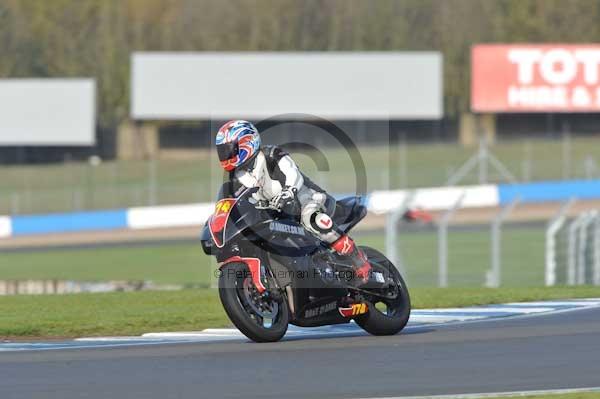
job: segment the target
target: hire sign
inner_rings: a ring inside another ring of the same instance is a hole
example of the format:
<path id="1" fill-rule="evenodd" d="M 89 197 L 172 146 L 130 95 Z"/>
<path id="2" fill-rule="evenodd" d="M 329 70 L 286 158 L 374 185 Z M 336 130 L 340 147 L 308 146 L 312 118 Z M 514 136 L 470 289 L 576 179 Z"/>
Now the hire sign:
<path id="1" fill-rule="evenodd" d="M 525 45 L 477 45 L 472 48 L 471 89 L 471 108 L 475 112 L 600 112 L 600 45 L 587 44 L 583 45 L 549 44 L 539 45 L 527 44 Z"/>

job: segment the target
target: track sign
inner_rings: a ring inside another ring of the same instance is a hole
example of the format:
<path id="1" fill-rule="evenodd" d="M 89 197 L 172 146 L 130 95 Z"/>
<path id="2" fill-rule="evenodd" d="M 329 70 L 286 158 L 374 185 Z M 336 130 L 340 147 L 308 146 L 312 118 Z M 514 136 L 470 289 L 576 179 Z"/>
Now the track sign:
<path id="1" fill-rule="evenodd" d="M 525 44 L 523 45 L 477 45 L 472 48 L 471 109 L 476 112 L 600 112 L 600 45 L 544 44 L 545 45 Z"/>

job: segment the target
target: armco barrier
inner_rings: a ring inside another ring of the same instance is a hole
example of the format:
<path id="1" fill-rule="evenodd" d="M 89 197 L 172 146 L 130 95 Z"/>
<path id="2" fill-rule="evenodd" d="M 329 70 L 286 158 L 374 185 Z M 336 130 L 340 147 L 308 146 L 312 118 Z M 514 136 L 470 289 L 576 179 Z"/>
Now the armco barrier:
<path id="1" fill-rule="evenodd" d="M 0 216 L 0 238 L 6 237 L 10 237 L 12 234 L 12 229 L 11 218 L 6 216 Z"/>
<path id="2" fill-rule="evenodd" d="M 98 230 L 125 229 L 139 229 L 202 225 L 212 212 L 214 204 L 210 203 L 198 204 L 131 208 L 119 210 L 24 216 L 0 216 L 0 238 L 13 236 Z M 491 185 L 429 188 L 417 189 L 409 206 L 429 210 L 442 210 L 450 208 L 463 193 L 465 194 L 462 207 L 486 207 L 504 205 L 511 202 L 518 196 L 522 203 L 561 201 L 571 198 L 586 199 L 600 199 L 600 180 L 587 180 L 585 181 L 563 181 L 505 185 Z M 411 191 L 403 190 L 375 191 L 367 197 L 367 206 L 371 212 L 386 213 L 403 203 Z"/>
<path id="3" fill-rule="evenodd" d="M 425 188 L 416 190 L 409 206 L 429 210 L 442 210 L 451 208 L 462 195 L 465 195 L 462 204 L 463 207 L 485 207 L 496 206 L 499 204 L 498 191 L 497 187 L 493 185 L 484 185 L 480 186 L 463 186 L 435 188 Z M 369 210 L 375 213 L 386 213 L 398 207 L 411 193 L 411 191 L 403 190 L 396 190 L 394 191 L 375 191 L 370 195 L 368 205 Z"/>
<path id="4" fill-rule="evenodd" d="M 600 180 L 574 180 L 570 181 L 553 181 L 532 183 L 505 185 L 504 184 L 498 185 L 498 193 L 501 206 L 512 202 L 516 197 L 520 197 L 520 202 L 525 203 L 564 201 L 574 197 L 581 200 L 600 199 Z"/>
<path id="5" fill-rule="evenodd" d="M 127 210 L 112 210 L 108 211 L 95 211 L 71 213 L 41 215 L 15 216 L 11 218 L 11 228 L 13 236 L 62 232 L 70 232 L 96 230 L 100 230 L 123 229 L 128 228 L 127 221 Z"/>
<path id="6" fill-rule="evenodd" d="M 204 223 L 212 213 L 214 209 L 214 204 L 209 203 L 203 204 L 180 205 L 168 206 L 146 207 L 132 208 L 127 211 L 127 224 L 129 228 L 134 229 L 173 227 L 195 225 L 199 225 Z"/>

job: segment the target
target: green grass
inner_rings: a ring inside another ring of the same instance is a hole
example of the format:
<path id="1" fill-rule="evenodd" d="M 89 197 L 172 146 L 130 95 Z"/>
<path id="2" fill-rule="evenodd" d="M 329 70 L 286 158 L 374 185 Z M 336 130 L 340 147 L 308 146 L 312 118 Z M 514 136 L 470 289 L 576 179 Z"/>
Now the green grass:
<path id="1" fill-rule="evenodd" d="M 429 308 L 456 307 L 504 303 L 511 302 L 520 302 L 577 298 L 594 298 L 600 296 L 600 287 L 587 286 L 569 287 L 525 287 L 503 288 L 494 289 L 474 287 L 434 288 L 417 287 L 413 288 L 409 287 L 412 300 L 413 308 Z"/>
<path id="2" fill-rule="evenodd" d="M 72 337 L 81 336 L 138 334 L 151 331 L 184 330 L 197 330 L 210 327 L 227 326 L 228 322 L 222 308 L 215 290 L 208 289 L 168 292 L 145 292 L 123 293 L 22 296 L 8 296 L 0 298 L 0 336 L 7 337 Z"/>
<path id="3" fill-rule="evenodd" d="M 221 172 L 214 159 L 204 152 L 204 156 L 196 160 L 175 161 L 171 160 L 156 161 L 154 173 L 149 163 L 140 161 L 112 161 L 93 167 L 85 163 L 72 163 L 61 165 L 4 166 L 0 168 L 0 215 L 14 211 L 22 214 L 30 213 L 66 211 L 86 209 L 116 208 L 151 204 L 153 196 L 157 204 L 185 203 L 211 200 L 215 196 L 216 187 L 211 187 L 210 182 L 215 182 L 222 178 Z M 368 176 L 368 190 L 394 188 L 433 186 L 443 185 L 451 174 L 474 153 L 474 149 L 466 149 L 455 143 L 435 143 L 431 144 L 409 144 L 404 151 L 387 147 L 361 147 L 360 153 L 365 162 Z M 515 140 L 500 142 L 492 147 L 493 152 L 517 178 L 540 180 L 585 177 L 584 163 L 587 157 L 600 160 L 600 148 L 597 137 L 572 138 L 570 154 L 571 163 L 569 175 L 563 173 L 563 143 L 559 140 Z M 299 154 L 294 156 L 305 172 L 331 192 L 351 192 L 356 189 L 354 170 L 347 154 L 342 150 L 324 148 L 324 152 L 329 161 L 330 171 L 319 173 L 310 157 Z M 149 194 L 152 190 L 148 182 L 152 172 L 156 177 L 156 190 L 154 196 Z M 464 179 L 464 184 L 477 184 L 477 178 L 474 174 Z M 500 177 L 491 173 L 490 181 L 498 181 Z"/>
<path id="4" fill-rule="evenodd" d="M 197 330 L 209 327 L 221 327 L 229 325 L 213 288 L 172 292 L 150 292 L 0 297 L 0 337 L 60 337 L 139 334 L 151 331 L 182 330 Z M 407 278 L 415 308 L 450 307 L 519 301 L 587 297 L 600 297 L 600 287 L 572 287 L 530 288 L 543 284 L 543 230 L 531 228 L 507 229 L 503 242 L 503 273 L 505 285 L 499 290 L 482 288 L 485 272 L 489 265 L 489 235 L 487 231 L 451 231 L 449 244 L 450 256 L 449 269 L 452 288 L 444 289 L 431 288 L 437 281 L 435 233 L 431 231 L 415 233 L 401 232 L 401 242 L 407 270 Z M 208 286 L 214 265 L 209 258 L 203 254 L 199 245 L 182 243 L 149 246 L 115 247 L 75 250 L 51 250 L 27 253 L 6 253 L 0 256 L 0 279 L 66 279 L 84 281 L 130 280 L 149 280 L 159 283 L 190 283 Z M 375 234 L 356 237 L 359 243 L 383 249 L 383 236 Z"/>
<path id="5" fill-rule="evenodd" d="M 113 335 L 138 335 L 146 332 L 199 330 L 211 327 L 229 327 L 230 323 L 222 309 L 216 289 L 201 289 L 170 292 L 142 292 L 124 293 L 22 296 L 10 296 L 0 297 L 0 338 L 50 338 Z M 428 308 L 491 304 L 518 301 L 534 301 L 548 299 L 600 297 L 600 289 L 596 287 L 559 287 L 555 288 L 508 288 L 497 289 L 475 288 L 414 288 L 410 290 L 414 308 Z"/>
<path id="6" fill-rule="evenodd" d="M 91 249 L 50 250 L 35 252 L 4 253 L 0 258 L 0 280 L 51 279 L 63 279 L 83 281 L 132 280 L 148 280 L 158 283 L 188 283 L 203 286 L 209 285 L 214 263 L 203 253 L 199 243 L 184 243 L 147 246 L 95 248 Z M 544 237 L 542 229 L 530 228 L 506 228 L 503 239 L 502 254 L 503 284 L 509 286 L 534 286 L 543 284 L 544 270 Z M 449 286 L 482 286 L 485 281 L 485 274 L 490 265 L 490 243 L 488 230 L 451 231 L 449 235 Z M 435 231 L 412 232 L 400 232 L 400 250 L 406 266 L 406 277 L 411 286 L 432 286 L 437 284 L 438 269 L 437 246 L 437 236 Z M 369 234 L 356 236 L 358 242 L 384 251 L 383 234 Z"/>
<path id="7" fill-rule="evenodd" d="M 527 286 L 542 285 L 544 281 L 544 246 L 545 240 L 543 228 L 513 228 L 506 226 L 503 231 L 502 244 L 502 284 L 509 286 Z M 471 231 L 461 231 L 450 228 L 448 238 L 448 266 L 450 286 L 481 286 L 485 283 L 486 274 L 490 266 L 490 249 L 491 245 L 489 228 L 483 228 Z M 438 242 L 437 231 L 433 230 L 414 232 L 405 232 L 400 229 L 398 248 L 405 265 L 407 281 L 414 286 L 430 286 L 438 284 Z M 359 236 L 357 240 L 360 244 L 368 245 L 383 251 L 383 236 L 377 235 Z"/>
<path id="8" fill-rule="evenodd" d="M 204 254 L 199 244 L 171 244 L 147 246 L 116 247 L 81 249 L 67 249 L 30 252 L 5 253 L 0 256 L 0 280 L 47 279 L 58 279 L 82 281 L 137 280 L 148 280 L 158 283 L 187 283 L 208 286 L 211 274 L 209 258 Z"/>

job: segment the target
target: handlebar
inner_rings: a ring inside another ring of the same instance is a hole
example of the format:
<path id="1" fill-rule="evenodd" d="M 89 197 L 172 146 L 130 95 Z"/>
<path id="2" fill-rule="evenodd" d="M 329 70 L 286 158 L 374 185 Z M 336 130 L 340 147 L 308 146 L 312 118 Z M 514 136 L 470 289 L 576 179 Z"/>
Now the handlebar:
<path id="1" fill-rule="evenodd" d="M 274 204 L 269 201 L 268 201 L 261 200 L 256 203 L 255 208 L 259 210 L 271 210 L 279 212 L 281 212 L 281 208 L 275 204 Z"/>

